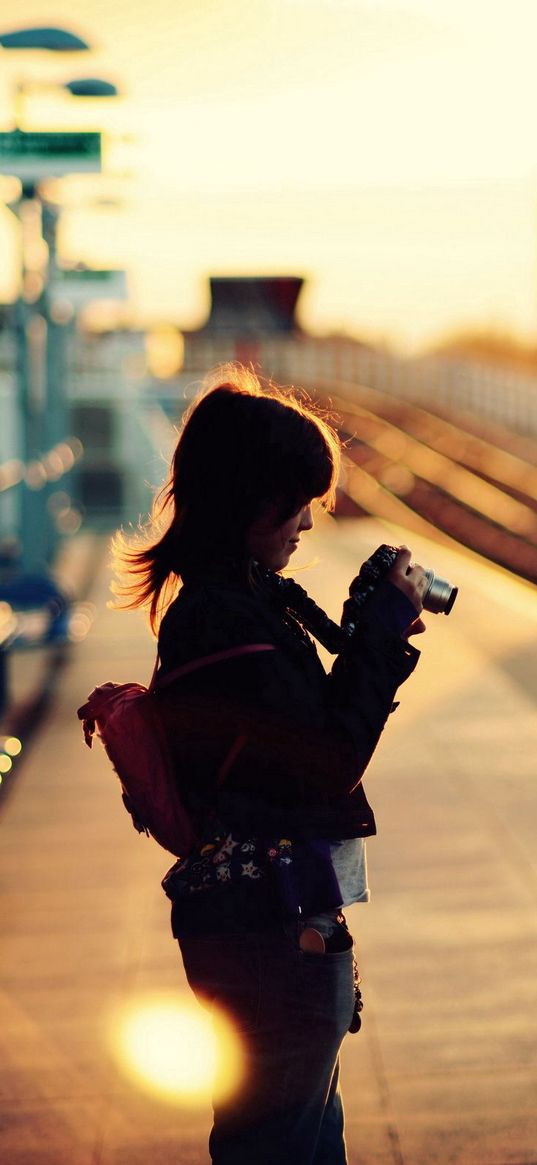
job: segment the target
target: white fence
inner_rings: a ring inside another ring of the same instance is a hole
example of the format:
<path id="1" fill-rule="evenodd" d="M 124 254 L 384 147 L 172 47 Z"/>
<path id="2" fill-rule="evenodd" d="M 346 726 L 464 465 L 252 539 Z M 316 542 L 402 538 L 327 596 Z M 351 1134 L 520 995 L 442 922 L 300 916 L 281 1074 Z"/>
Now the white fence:
<path id="1" fill-rule="evenodd" d="M 468 411 L 499 423 L 517 431 L 537 438 L 537 370 L 535 376 L 472 362 L 443 357 L 399 358 L 389 352 L 370 349 L 351 339 L 302 336 L 236 343 L 232 339 L 204 336 L 186 338 L 186 365 L 182 378 L 194 380 L 219 363 L 236 359 L 249 363 L 280 383 L 314 388 L 319 382 L 331 384 L 340 395 L 344 385 L 363 384 L 416 402 L 434 410 L 435 406 L 458 412 Z"/>

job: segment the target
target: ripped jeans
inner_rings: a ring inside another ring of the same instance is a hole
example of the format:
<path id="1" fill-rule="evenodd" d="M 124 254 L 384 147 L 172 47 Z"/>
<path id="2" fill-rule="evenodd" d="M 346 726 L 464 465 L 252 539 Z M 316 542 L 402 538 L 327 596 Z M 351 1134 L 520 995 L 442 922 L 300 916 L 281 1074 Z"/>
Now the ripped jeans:
<path id="1" fill-rule="evenodd" d="M 212 1165 L 315 1165 L 347 1165 L 343 1110 L 339 1086 L 339 1049 L 354 1014 L 353 943 L 344 923 L 336 921 L 337 910 L 300 922 L 293 920 L 263 931 L 179 937 L 179 941 L 189 985 L 203 1004 L 224 1009 L 240 1034 L 246 1060 L 242 1085 L 230 1100 L 214 1102 L 214 1122 L 209 1143 Z M 326 952 L 301 949 L 300 938 L 305 927 L 312 927 L 326 939 Z M 330 950 L 337 931 L 336 947 L 348 944 L 346 949 Z"/>

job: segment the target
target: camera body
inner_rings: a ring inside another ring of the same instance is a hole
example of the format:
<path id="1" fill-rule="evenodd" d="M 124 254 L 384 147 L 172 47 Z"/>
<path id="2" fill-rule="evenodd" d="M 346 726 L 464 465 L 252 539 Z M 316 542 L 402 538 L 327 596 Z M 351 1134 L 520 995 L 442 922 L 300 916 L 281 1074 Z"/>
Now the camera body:
<path id="1" fill-rule="evenodd" d="M 381 581 L 388 573 L 397 557 L 398 549 L 387 544 L 382 544 L 363 564 L 358 575 L 351 584 L 349 590 L 349 597 L 344 606 L 342 625 L 349 631 L 358 624 L 363 609 Z M 432 569 L 426 569 L 425 573 L 428 580 L 428 587 L 423 598 L 423 608 L 428 612 L 450 614 L 458 593 L 458 588 L 436 575 Z"/>

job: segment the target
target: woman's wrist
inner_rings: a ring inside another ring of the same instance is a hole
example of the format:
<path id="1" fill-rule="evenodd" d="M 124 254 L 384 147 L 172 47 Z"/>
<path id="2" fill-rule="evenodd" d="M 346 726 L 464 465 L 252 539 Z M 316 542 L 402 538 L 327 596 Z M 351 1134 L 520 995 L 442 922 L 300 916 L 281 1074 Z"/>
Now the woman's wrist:
<path id="1" fill-rule="evenodd" d="M 363 607 L 363 619 L 369 623 L 373 622 L 381 625 L 387 630 L 402 636 L 416 619 L 419 613 L 410 600 L 398 587 L 387 579 L 383 579 L 379 584 L 371 597 Z"/>

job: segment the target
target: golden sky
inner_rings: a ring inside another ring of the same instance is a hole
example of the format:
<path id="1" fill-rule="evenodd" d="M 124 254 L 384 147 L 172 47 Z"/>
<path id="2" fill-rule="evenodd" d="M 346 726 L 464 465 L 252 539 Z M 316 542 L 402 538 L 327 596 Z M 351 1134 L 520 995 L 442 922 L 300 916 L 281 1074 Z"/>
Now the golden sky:
<path id="1" fill-rule="evenodd" d="M 449 328 L 498 326 L 532 339 L 537 325 L 536 250 L 537 139 L 535 134 L 537 13 L 535 0 L 233 0 L 47 0 L 3 1 L 0 26 L 5 31 L 26 24 L 59 24 L 78 32 L 96 47 L 90 55 L 0 53 L 0 99 L 4 129 L 9 126 L 12 87 L 16 79 L 58 81 L 94 74 L 115 80 L 125 96 L 117 103 L 88 103 L 28 90 L 25 102 L 25 127 L 54 128 L 69 124 L 107 127 L 107 165 L 113 177 L 101 182 L 100 202 L 95 178 L 74 182 L 59 236 L 64 255 L 96 264 L 127 266 L 137 317 L 173 320 L 186 327 L 199 324 L 206 309 L 206 276 L 210 273 L 295 273 L 310 276 L 302 304 L 302 322 L 317 331 L 342 330 L 389 340 L 405 348 L 431 343 Z M 14 236 L 10 218 L 0 218 L 0 245 L 8 249 Z M 8 296 L 13 277 L 3 274 L 0 295 Z"/>

